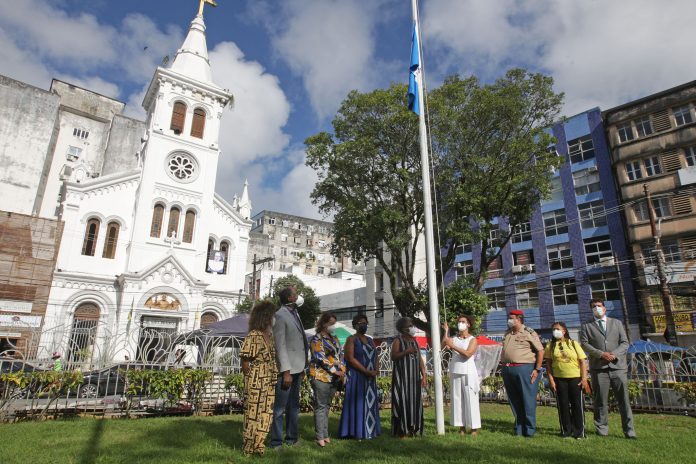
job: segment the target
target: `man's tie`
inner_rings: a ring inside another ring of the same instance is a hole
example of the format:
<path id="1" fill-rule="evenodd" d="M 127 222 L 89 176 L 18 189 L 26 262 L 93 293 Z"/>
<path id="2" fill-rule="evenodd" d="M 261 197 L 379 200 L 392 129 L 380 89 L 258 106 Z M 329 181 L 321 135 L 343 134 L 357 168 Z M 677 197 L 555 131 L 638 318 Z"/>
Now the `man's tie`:
<path id="1" fill-rule="evenodd" d="M 604 336 L 605 334 L 606 336 L 605 321 L 603 320 L 599 320 L 598 322 L 600 330 Z"/>

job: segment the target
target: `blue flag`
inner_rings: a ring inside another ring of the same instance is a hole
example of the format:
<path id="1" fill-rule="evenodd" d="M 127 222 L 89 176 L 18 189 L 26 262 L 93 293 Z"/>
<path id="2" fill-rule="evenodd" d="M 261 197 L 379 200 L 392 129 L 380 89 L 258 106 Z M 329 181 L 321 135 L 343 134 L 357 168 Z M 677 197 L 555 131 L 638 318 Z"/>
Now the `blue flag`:
<path id="1" fill-rule="evenodd" d="M 409 74 L 408 101 L 408 108 L 416 114 L 420 115 L 419 98 L 419 91 L 415 74 L 419 67 L 419 49 L 418 36 L 416 23 L 414 20 L 413 27 L 411 55 Z"/>

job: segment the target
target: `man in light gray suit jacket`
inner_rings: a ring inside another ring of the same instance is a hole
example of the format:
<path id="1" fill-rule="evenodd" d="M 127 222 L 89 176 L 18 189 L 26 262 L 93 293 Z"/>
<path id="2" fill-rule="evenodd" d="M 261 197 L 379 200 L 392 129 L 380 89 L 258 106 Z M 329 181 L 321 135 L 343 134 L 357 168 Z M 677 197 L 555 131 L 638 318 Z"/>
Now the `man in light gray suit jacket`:
<path id="1" fill-rule="evenodd" d="M 593 299 L 590 303 L 595 320 L 583 324 L 580 333 L 580 342 L 589 359 L 593 391 L 594 421 L 597 435 L 607 436 L 608 432 L 608 398 L 610 387 L 617 399 L 622 420 L 622 426 L 625 438 L 636 439 L 633 423 L 633 418 L 628 391 L 627 362 L 626 356 L 629 345 L 625 330 L 621 321 L 606 316 L 606 309 L 601 299 Z"/>
<path id="2" fill-rule="evenodd" d="M 303 302 L 302 296 L 298 296 L 295 287 L 286 287 L 279 292 L 279 296 L 282 306 L 276 313 L 273 329 L 279 375 L 276 387 L 270 448 L 278 448 L 284 443 L 294 445 L 298 440 L 299 398 L 300 388 L 308 358 L 308 342 L 297 309 Z M 285 435 L 283 438 L 283 426 L 285 422 Z"/>

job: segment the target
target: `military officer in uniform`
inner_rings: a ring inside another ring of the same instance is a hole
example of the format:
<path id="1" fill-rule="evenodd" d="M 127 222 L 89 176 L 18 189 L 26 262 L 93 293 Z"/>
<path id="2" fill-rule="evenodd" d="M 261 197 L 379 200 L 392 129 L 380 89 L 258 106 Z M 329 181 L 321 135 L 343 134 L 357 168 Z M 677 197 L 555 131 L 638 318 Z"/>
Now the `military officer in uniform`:
<path id="1" fill-rule="evenodd" d="M 519 310 L 511 310 L 507 321 L 509 329 L 505 332 L 501 357 L 502 367 L 502 375 L 509 402 L 515 419 L 515 434 L 527 437 L 532 437 L 536 430 L 536 398 L 543 359 L 544 350 L 536 331 L 524 325 L 524 312 Z"/>

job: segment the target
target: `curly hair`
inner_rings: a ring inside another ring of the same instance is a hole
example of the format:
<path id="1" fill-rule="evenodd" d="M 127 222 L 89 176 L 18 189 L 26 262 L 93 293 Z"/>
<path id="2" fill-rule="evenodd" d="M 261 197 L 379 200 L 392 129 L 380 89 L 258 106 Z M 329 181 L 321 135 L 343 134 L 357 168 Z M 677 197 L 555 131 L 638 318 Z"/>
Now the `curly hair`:
<path id="1" fill-rule="evenodd" d="M 336 315 L 330 312 L 323 312 L 318 319 L 315 325 L 315 330 L 317 334 L 322 331 L 325 325 L 332 319 L 337 320 Z"/>
<path id="2" fill-rule="evenodd" d="M 352 322 L 352 327 L 357 330 L 358 323 L 359 321 L 364 320 L 366 323 L 369 322 L 368 318 L 366 314 L 358 314 L 353 317 Z"/>
<path id="3" fill-rule="evenodd" d="M 272 320 L 274 315 L 277 310 L 276 306 L 269 300 L 267 299 L 257 302 L 254 306 L 251 311 L 249 319 L 249 331 L 256 330 L 261 331 L 265 331 L 268 327 L 272 325 Z"/>
<path id="4" fill-rule="evenodd" d="M 413 324 L 412 321 L 413 320 L 409 317 L 403 317 L 399 319 L 398 319 L 395 325 L 396 331 L 401 332 L 409 326 Z"/>

